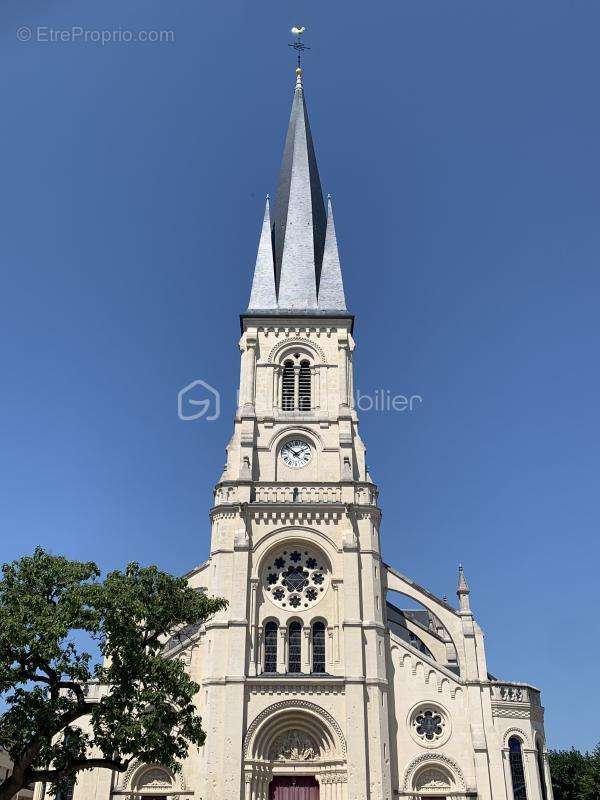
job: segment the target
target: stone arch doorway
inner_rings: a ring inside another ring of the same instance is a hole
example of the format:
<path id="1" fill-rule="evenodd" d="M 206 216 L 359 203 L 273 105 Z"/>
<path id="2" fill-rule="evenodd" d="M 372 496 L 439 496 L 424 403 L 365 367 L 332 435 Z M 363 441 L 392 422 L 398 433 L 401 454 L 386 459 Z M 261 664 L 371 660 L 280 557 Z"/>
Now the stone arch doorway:
<path id="1" fill-rule="evenodd" d="M 300 700 L 288 700 L 273 704 L 262 711 L 254 720 L 247 731 L 244 744 L 244 764 L 245 800 L 345 800 L 347 775 L 345 738 L 339 725 L 331 715 L 322 708 L 308 701 Z"/>
<path id="2" fill-rule="evenodd" d="M 315 778 L 311 776 L 277 776 L 272 779 L 269 789 L 269 800 L 320 800 L 319 785 Z"/>

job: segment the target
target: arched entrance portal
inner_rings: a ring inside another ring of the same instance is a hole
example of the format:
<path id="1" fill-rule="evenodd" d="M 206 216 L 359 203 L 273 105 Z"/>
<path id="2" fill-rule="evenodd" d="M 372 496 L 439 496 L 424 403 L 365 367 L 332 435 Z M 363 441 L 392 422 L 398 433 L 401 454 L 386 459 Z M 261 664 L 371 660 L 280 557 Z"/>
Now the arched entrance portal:
<path id="1" fill-rule="evenodd" d="M 319 785 L 314 777 L 294 777 L 281 776 L 273 778 L 271 782 L 269 790 L 269 800 L 319 800 Z"/>
<path id="2" fill-rule="evenodd" d="M 346 788 L 347 774 L 345 738 L 337 721 L 320 706 L 305 700 L 289 700 L 276 703 L 263 710 L 249 726 L 244 743 L 244 771 L 245 791 L 244 800 L 347 800 Z"/>

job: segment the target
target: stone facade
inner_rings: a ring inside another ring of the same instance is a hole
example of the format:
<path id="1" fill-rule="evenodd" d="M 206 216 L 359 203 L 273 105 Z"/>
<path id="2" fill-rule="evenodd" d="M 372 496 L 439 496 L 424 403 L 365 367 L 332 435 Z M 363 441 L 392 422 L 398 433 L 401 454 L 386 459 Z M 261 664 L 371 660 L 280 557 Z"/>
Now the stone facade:
<path id="1" fill-rule="evenodd" d="M 321 186 L 314 179 L 316 166 L 301 81 L 299 75 L 280 186 L 285 219 L 272 222 L 267 206 L 252 296 L 269 308 L 251 308 L 242 316 L 240 398 L 224 471 L 214 490 L 210 557 L 188 575 L 190 586 L 229 600 L 229 607 L 197 630 L 186 631 L 165 645 L 165 657 L 183 659 L 201 688 L 197 701 L 208 739 L 200 752 L 193 751 L 176 778 L 158 765 L 135 765 L 123 776 L 100 771 L 80 775 L 74 800 L 161 797 L 201 800 L 266 800 L 296 777 L 315 777 L 319 789 L 296 790 L 326 800 L 391 800 L 395 798 L 478 798 L 486 800 L 552 800 L 539 691 L 525 684 L 497 681 L 488 674 L 483 634 L 471 611 L 467 581 L 460 571 L 457 609 L 384 563 L 381 552 L 381 517 L 377 489 L 368 472 L 353 397 L 355 347 L 352 316 L 346 313 L 339 264 L 331 207 L 327 212 L 326 253 L 329 284 L 321 294 L 319 253 L 308 238 Z M 302 281 L 314 280 L 309 308 L 290 307 L 295 259 L 302 259 Z M 272 226 L 284 234 L 278 248 L 285 268 L 280 272 L 267 235 Z M 419 603 L 421 611 L 401 611 L 394 598 L 401 595 Z M 285 308 L 277 306 L 281 283 L 288 280 Z"/>

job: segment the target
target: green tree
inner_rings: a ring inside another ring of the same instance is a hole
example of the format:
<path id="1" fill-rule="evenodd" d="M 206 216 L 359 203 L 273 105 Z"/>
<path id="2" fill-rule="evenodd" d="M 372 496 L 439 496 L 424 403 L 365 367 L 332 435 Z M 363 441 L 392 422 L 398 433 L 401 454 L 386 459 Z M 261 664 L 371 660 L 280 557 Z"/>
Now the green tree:
<path id="1" fill-rule="evenodd" d="M 556 751 L 549 751 L 548 755 L 554 795 L 554 800 L 583 800 L 583 782 L 587 769 L 588 757 L 572 747 L 570 750 Z M 600 798 L 597 794 L 596 799 Z"/>
<path id="2" fill-rule="evenodd" d="M 582 800 L 600 800 L 600 742 L 588 756 L 586 768 L 582 783 Z"/>
<path id="3" fill-rule="evenodd" d="M 184 637 L 227 603 L 223 600 L 209 598 L 188 587 L 185 580 L 133 562 L 125 570 L 112 572 L 102 581 L 96 564 L 76 562 L 52 555 L 39 548 L 32 555 L 3 566 L 0 582 L 0 694 L 8 708 L 0 718 L 0 739 L 15 764 L 12 774 L 0 784 L 0 800 L 9 800 L 20 789 L 34 782 L 47 781 L 55 791 L 66 788 L 79 770 L 101 767 L 124 772 L 133 759 L 162 764 L 177 772 L 191 745 L 201 746 L 206 738 L 193 699 L 199 688 L 188 676 L 180 660 L 164 658 L 164 644 L 171 636 Z M 103 661 L 97 664 L 85 647 L 95 641 Z M 99 684 L 98 692 L 89 691 L 94 684 Z"/>

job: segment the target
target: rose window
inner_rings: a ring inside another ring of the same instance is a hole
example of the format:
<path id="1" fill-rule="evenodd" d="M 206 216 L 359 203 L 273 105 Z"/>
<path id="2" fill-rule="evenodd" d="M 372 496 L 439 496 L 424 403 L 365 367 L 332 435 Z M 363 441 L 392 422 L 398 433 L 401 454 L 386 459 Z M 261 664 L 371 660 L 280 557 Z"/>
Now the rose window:
<path id="1" fill-rule="evenodd" d="M 263 588 L 265 593 L 278 606 L 292 610 L 301 610 L 314 605 L 323 595 L 326 589 L 328 573 L 326 565 L 321 556 L 308 548 L 298 547 L 280 552 L 271 560 L 266 565 L 263 576 Z"/>
<path id="2" fill-rule="evenodd" d="M 445 725 L 443 716 L 435 710 L 427 708 L 421 711 L 414 717 L 413 724 L 415 730 L 418 736 L 426 741 L 431 742 L 441 738 L 444 732 Z"/>

